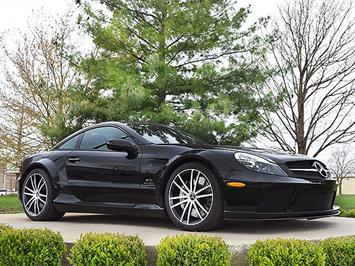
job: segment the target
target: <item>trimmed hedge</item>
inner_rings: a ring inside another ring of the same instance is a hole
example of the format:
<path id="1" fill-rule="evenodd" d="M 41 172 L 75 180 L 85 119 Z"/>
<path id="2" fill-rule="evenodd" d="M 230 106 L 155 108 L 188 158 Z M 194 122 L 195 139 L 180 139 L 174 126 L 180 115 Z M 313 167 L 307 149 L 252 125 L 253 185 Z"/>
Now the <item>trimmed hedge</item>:
<path id="1" fill-rule="evenodd" d="M 250 266 L 257 265 L 273 265 L 277 266 L 302 265 L 325 265 L 325 256 L 321 248 L 315 244 L 311 242 L 305 240 L 287 239 L 271 239 L 262 241 L 258 240 L 256 243 L 251 246 L 248 252 L 248 262 Z"/>
<path id="2" fill-rule="evenodd" d="M 355 209 L 346 210 L 342 209 L 341 210 L 340 216 L 343 217 L 355 218 Z"/>
<path id="3" fill-rule="evenodd" d="M 4 224 L 0 224 L 0 233 L 4 230 L 14 229 L 12 227 Z"/>
<path id="4" fill-rule="evenodd" d="M 345 237 L 329 238 L 321 242 L 321 246 L 326 256 L 326 265 L 342 266 L 355 265 L 355 235 L 350 237 Z"/>
<path id="5" fill-rule="evenodd" d="M 157 247 L 158 256 L 157 261 L 157 266 L 168 266 L 172 265 L 177 266 L 204 265 L 219 266 L 230 265 L 231 261 L 231 254 L 228 247 L 222 239 L 218 237 L 213 237 L 204 235 L 190 234 L 183 234 L 185 235 L 180 235 L 169 237 L 162 239 Z"/>
<path id="6" fill-rule="evenodd" d="M 14 266 L 21 265 L 60 265 L 64 254 L 66 251 L 66 247 L 62 237 L 59 233 L 51 231 L 47 229 L 13 229 L 5 228 L 5 230 L 1 230 L 0 239 L 0 265 L 10 265 Z"/>
<path id="7" fill-rule="evenodd" d="M 122 234 L 106 233 L 89 233 L 81 235 L 80 239 L 71 248 L 68 260 L 71 264 L 76 266 L 91 265 L 99 266 L 108 265 L 120 265 L 141 266 L 147 264 L 145 247 L 142 240 L 136 236 L 127 236 Z"/>
<path id="8" fill-rule="evenodd" d="M 323 265 L 342 266 L 355 265 L 355 236 L 331 238 L 321 241 L 319 246 L 309 241 L 293 239 L 272 239 L 256 242 L 248 250 L 247 257 L 249 265 L 279 266 L 298 265 Z M 66 249 L 62 236 L 58 232 L 54 232 L 47 229 L 15 229 L 10 226 L 0 224 L 0 266 L 12 265 L 16 266 L 29 265 L 60 265 Z M 77 266 L 96 265 L 100 266 L 109 265 L 122 265 L 139 266 L 147 264 L 147 255 L 142 240 L 136 236 L 127 236 L 122 234 L 104 233 L 88 233 L 82 236 L 71 248 L 68 259 L 71 264 Z M 220 266 L 231 265 L 231 253 L 225 243 L 220 237 L 216 237 L 190 233 L 163 238 L 157 247 L 158 256 L 157 261 L 157 266 L 177 266 L 200 265 Z"/>

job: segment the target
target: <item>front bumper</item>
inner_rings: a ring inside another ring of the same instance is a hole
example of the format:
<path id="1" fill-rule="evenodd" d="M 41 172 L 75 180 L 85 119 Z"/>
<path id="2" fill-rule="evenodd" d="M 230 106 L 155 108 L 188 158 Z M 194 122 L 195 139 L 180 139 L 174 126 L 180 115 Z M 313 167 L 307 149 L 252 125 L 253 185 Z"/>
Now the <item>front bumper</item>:
<path id="1" fill-rule="evenodd" d="M 313 219 L 323 217 L 339 215 L 339 207 L 333 207 L 336 194 L 337 186 L 336 181 L 332 179 L 316 180 L 308 180 L 290 177 L 274 177 L 259 175 L 254 178 L 249 176 L 245 178 L 235 177 L 224 179 L 224 185 L 225 207 L 224 215 L 225 219 L 252 219 L 273 220 L 296 219 Z M 232 181 L 243 182 L 247 186 L 240 188 L 229 187 L 226 183 Z"/>
<path id="2" fill-rule="evenodd" d="M 305 219 L 314 219 L 333 216 L 336 216 L 340 214 L 339 207 L 335 206 L 331 209 L 327 210 L 316 211 L 300 212 L 289 212 L 267 213 L 248 212 L 238 211 L 227 211 L 229 210 L 224 211 L 224 219 L 227 220 L 255 220 L 255 219 L 260 220 L 282 220 Z"/>

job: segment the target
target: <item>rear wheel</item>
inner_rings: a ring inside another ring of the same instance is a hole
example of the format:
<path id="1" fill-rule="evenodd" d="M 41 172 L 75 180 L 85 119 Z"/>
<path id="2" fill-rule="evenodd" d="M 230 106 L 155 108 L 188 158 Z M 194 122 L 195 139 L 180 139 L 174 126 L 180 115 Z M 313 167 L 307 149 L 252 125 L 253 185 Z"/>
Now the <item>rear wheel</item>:
<path id="1" fill-rule="evenodd" d="M 173 173 L 169 179 L 165 193 L 165 205 L 168 214 L 173 223 L 184 230 L 197 231 L 203 231 L 212 229 L 218 226 L 223 220 L 223 198 L 217 181 L 213 173 L 206 167 L 199 163 L 187 163 L 177 168 Z"/>
<path id="2" fill-rule="evenodd" d="M 31 220 L 38 221 L 53 220 L 57 220 L 63 217 L 64 213 L 57 211 L 53 204 L 53 189 L 49 178 L 46 172 L 41 169 L 34 169 L 27 175 L 24 182 L 22 187 L 21 200 L 26 214 Z"/>

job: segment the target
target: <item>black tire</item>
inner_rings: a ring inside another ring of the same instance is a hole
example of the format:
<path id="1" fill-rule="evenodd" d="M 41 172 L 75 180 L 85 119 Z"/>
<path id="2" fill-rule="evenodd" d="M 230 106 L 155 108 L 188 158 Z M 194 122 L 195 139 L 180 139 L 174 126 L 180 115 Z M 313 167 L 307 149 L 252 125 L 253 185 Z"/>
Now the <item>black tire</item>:
<path id="1" fill-rule="evenodd" d="M 22 187 L 21 196 L 21 201 L 24 208 L 24 210 L 26 214 L 31 220 L 36 221 L 53 221 L 61 219 L 64 215 L 66 213 L 60 212 L 58 211 L 53 204 L 53 201 L 55 197 L 52 184 L 50 179 L 47 173 L 43 170 L 38 168 L 31 171 L 26 177 Z M 36 216 L 30 213 L 25 207 L 24 201 L 25 185 L 27 181 L 33 174 L 39 174 L 44 179 L 47 189 L 47 199 L 43 209 L 42 210 L 40 214 L 36 215 Z"/>
<path id="2" fill-rule="evenodd" d="M 164 198 L 165 208 L 168 215 L 171 221 L 178 227 L 184 230 L 191 231 L 205 231 L 214 229 L 218 227 L 223 222 L 223 218 L 224 204 L 222 192 L 214 174 L 209 168 L 200 163 L 194 162 L 190 162 L 192 163 L 187 163 L 180 166 L 173 172 L 168 181 L 167 185 L 165 189 Z M 207 178 L 211 186 L 213 194 L 213 198 L 212 205 L 208 214 L 203 218 L 205 219 L 196 224 L 190 224 L 188 225 L 180 221 L 174 214 L 170 205 L 169 200 L 169 191 L 173 181 L 176 176 L 180 173 L 188 169 L 192 169 L 197 170 L 203 173 Z"/>

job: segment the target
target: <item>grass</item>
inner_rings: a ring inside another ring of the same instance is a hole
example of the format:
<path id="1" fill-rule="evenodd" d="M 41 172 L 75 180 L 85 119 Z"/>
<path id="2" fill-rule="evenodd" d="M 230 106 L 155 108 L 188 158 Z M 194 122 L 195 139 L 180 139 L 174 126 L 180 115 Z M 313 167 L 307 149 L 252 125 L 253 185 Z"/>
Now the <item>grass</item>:
<path id="1" fill-rule="evenodd" d="M 23 208 L 16 194 L 10 194 L 12 195 L 0 196 L 0 214 L 18 213 L 23 212 Z"/>
<path id="2" fill-rule="evenodd" d="M 336 205 L 337 205 L 341 207 L 341 208 L 346 210 L 355 209 L 355 195 L 339 195 L 336 197 L 335 204 Z"/>

